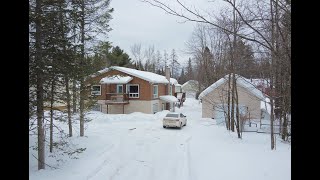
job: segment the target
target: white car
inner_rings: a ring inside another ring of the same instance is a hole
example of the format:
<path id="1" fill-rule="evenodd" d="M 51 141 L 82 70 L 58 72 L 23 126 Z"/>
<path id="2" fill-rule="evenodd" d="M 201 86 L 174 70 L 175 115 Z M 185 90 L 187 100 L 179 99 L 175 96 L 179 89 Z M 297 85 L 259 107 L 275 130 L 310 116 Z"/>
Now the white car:
<path id="1" fill-rule="evenodd" d="M 186 126 L 187 122 L 186 116 L 181 113 L 179 113 L 169 112 L 163 119 L 163 128 L 170 127 L 176 127 L 181 128 L 182 126 Z"/>

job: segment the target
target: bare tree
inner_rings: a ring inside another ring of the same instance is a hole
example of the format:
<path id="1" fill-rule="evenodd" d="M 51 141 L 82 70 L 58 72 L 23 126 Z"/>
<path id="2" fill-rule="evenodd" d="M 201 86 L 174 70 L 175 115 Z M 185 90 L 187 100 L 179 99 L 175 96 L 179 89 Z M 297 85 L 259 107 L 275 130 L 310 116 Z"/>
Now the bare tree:
<path id="1" fill-rule="evenodd" d="M 135 45 L 131 46 L 131 52 L 133 56 L 134 60 L 137 64 L 138 65 L 138 69 L 139 69 L 143 68 L 139 66 L 141 65 L 145 57 L 143 53 L 142 54 L 141 44 L 133 44 Z"/>
<path id="2" fill-rule="evenodd" d="M 147 71 L 154 72 L 153 65 L 154 67 L 155 61 L 155 49 L 153 44 L 152 46 L 150 46 L 146 49 L 145 50 L 144 54 L 145 54 L 144 56 L 146 60 L 145 64 L 145 68 L 143 68 Z"/>
<path id="3" fill-rule="evenodd" d="M 218 19 L 210 14 L 200 10 L 193 6 L 188 6 L 180 0 L 173 1 L 181 8 L 179 9 L 174 8 L 168 4 L 158 0 L 146 0 L 144 1 L 163 10 L 171 15 L 179 17 L 187 21 L 202 23 L 221 30 L 223 32 L 234 37 L 232 45 L 233 50 L 238 50 L 236 42 L 241 39 L 251 43 L 261 53 L 265 53 L 269 54 L 267 59 L 271 60 L 269 64 L 270 66 L 270 72 L 267 72 L 267 76 L 270 80 L 269 87 L 271 91 L 270 97 L 272 110 L 271 113 L 271 124 L 274 120 L 274 105 L 283 119 L 282 128 L 283 137 L 286 137 L 287 120 L 285 120 L 291 111 L 291 94 L 290 89 L 291 85 L 291 70 L 290 66 L 291 62 L 291 31 L 290 27 L 291 15 L 291 1 L 282 0 L 258 1 L 251 2 L 247 1 L 241 1 L 227 0 L 223 0 L 227 5 L 227 6 L 232 8 L 233 14 L 230 23 L 227 22 L 226 24 L 220 23 Z M 274 144 L 273 129 L 271 135 L 271 149 L 274 149 Z M 241 24 L 241 29 L 233 29 L 236 27 L 235 22 Z M 239 52 L 235 54 L 231 59 L 239 58 Z M 231 68 L 232 72 L 235 67 Z M 234 62 L 230 64 L 234 66 Z M 272 124 L 270 128 L 274 128 Z"/>
<path id="4" fill-rule="evenodd" d="M 170 56 L 170 61 L 171 71 L 172 71 L 171 73 L 173 78 L 177 78 L 177 73 L 179 69 L 180 63 L 178 61 L 178 57 L 175 51 L 175 49 L 172 49 Z"/>
<path id="5" fill-rule="evenodd" d="M 160 74 L 162 69 L 163 69 L 164 65 L 163 67 L 162 62 L 163 60 L 161 54 L 159 50 L 157 50 L 156 55 L 155 70 L 156 73 Z"/>
<path id="6" fill-rule="evenodd" d="M 169 62 L 169 56 L 166 50 L 164 50 L 164 56 L 163 60 L 164 68 L 168 66 Z"/>

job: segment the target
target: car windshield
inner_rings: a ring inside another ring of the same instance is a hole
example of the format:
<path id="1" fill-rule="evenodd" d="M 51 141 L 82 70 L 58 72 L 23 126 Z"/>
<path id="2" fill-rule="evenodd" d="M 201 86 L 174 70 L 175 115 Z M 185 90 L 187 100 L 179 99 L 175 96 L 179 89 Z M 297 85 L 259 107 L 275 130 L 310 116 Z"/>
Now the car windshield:
<path id="1" fill-rule="evenodd" d="M 166 117 L 173 117 L 178 118 L 179 116 L 179 114 L 167 114 Z"/>

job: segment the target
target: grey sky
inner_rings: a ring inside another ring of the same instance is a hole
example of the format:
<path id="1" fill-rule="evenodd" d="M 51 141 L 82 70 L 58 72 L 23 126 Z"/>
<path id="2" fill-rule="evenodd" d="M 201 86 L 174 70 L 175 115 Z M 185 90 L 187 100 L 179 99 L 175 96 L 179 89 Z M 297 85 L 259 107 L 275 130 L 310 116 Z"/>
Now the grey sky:
<path id="1" fill-rule="evenodd" d="M 147 3 L 142 2 L 139 0 L 112 0 L 110 6 L 115 9 L 114 13 L 112 14 L 113 18 L 110 22 L 110 25 L 113 30 L 109 34 L 109 39 L 113 44 L 115 46 L 119 46 L 127 52 L 132 59 L 130 47 L 136 43 L 141 43 L 143 49 L 147 48 L 150 45 L 154 45 L 155 50 L 160 50 L 163 57 L 163 51 L 166 49 L 169 55 L 171 51 L 174 48 L 178 54 L 179 61 L 183 66 L 189 57 L 182 52 L 185 48 L 185 43 L 190 37 L 195 23 L 191 22 L 181 23 L 182 19 L 165 13 L 164 11 Z M 204 4 L 209 5 L 207 0 L 190 1 L 197 4 L 197 8 Z"/>

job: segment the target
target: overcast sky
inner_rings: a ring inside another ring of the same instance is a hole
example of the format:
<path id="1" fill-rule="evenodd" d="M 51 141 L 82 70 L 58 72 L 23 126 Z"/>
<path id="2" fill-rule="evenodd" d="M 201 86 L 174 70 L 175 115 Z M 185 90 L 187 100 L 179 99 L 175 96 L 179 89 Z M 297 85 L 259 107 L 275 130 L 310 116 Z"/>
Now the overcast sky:
<path id="1" fill-rule="evenodd" d="M 147 48 L 150 45 L 154 45 L 155 50 L 160 50 L 162 56 L 165 49 L 169 54 L 174 47 L 178 55 L 179 61 L 183 65 L 190 58 L 181 51 L 185 49 L 185 44 L 191 36 L 195 23 L 191 22 L 182 23 L 182 19 L 166 14 L 161 8 L 154 7 L 147 3 L 141 2 L 141 0 L 112 0 L 110 6 L 115 9 L 112 15 L 113 19 L 110 21 L 110 25 L 113 30 L 109 32 L 109 39 L 113 44 L 114 46 L 118 46 L 131 56 L 131 51 L 130 47 L 135 44 L 141 43 L 143 49 Z M 193 0 L 192 3 L 196 3 L 197 7 L 200 7 L 204 5 L 208 5 L 208 0 Z"/>

